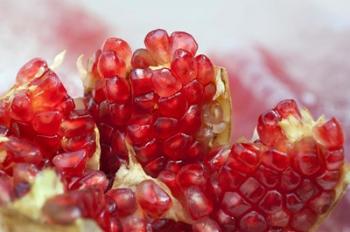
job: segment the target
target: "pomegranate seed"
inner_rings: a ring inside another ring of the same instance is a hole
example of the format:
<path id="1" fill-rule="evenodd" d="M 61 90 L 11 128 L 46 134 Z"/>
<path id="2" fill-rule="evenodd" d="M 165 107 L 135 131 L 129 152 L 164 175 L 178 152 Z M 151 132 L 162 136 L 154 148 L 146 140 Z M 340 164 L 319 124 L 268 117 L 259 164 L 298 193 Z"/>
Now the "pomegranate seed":
<path id="1" fill-rule="evenodd" d="M 146 47 L 150 52 L 152 56 L 157 62 L 159 64 L 161 64 L 168 63 L 170 59 L 169 52 L 169 37 L 166 31 L 161 29 L 157 29 L 150 32 L 146 35 L 144 42 Z"/>
<path id="2" fill-rule="evenodd" d="M 33 129 L 37 132 L 41 134 L 48 135 L 53 135 L 57 133 L 60 127 L 62 116 L 60 112 L 56 111 L 49 111 L 45 112 L 37 113 L 34 117 L 32 121 Z"/>
<path id="3" fill-rule="evenodd" d="M 148 111 L 152 111 L 156 109 L 156 106 L 158 101 L 158 97 L 155 93 L 151 92 L 144 95 L 139 96 L 134 98 L 134 104 L 141 110 Z"/>
<path id="4" fill-rule="evenodd" d="M 281 182 L 281 188 L 286 191 L 291 191 L 298 187 L 301 182 L 301 178 L 299 174 L 290 169 L 288 169 L 282 173 Z"/>
<path id="5" fill-rule="evenodd" d="M 154 124 L 156 136 L 160 139 L 166 139 L 173 135 L 177 130 L 177 123 L 178 123 L 177 119 L 164 117 L 158 117 Z"/>
<path id="6" fill-rule="evenodd" d="M 296 192 L 299 198 L 303 201 L 307 201 L 318 193 L 319 191 L 316 185 L 313 183 L 308 179 L 304 179 L 300 186 L 297 188 Z"/>
<path id="7" fill-rule="evenodd" d="M 86 173 L 81 177 L 80 177 L 71 183 L 70 184 L 69 189 L 73 190 L 78 189 L 97 188 L 104 192 L 107 188 L 109 184 L 109 182 L 107 178 L 103 172 L 99 171 L 89 171 Z"/>
<path id="8" fill-rule="evenodd" d="M 250 176 L 240 187 L 240 191 L 245 198 L 254 203 L 258 202 L 264 195 L 265 194 L 265 190 L 264 188 L 255 178 L 251 177 Z"/>
<path id="9" fill-rule="evenodd" d="M 187 102 L 184 95 L 180 92 L 168 97 L 161 97 L 159 100 L 158 110 L 159 110 L 160 115 L 167 117 L 173 117 L 178 118 L 180 117 L 186 112 L 187 108 Z"/>
<path id="10" fill-rule="evenodd" d="M 142 146 L 135 146 L 135 149 L 136 155 L 138 159 L 141 163 L 146 163 L 156 158 L 158 154 L 158 144 L 156 140 L 157 139 L 152 139 Z"/>
<path id="11" fill-rule="evenodd" d="M 130 96 L 130 89 L 129 84 L 126 79 L 122 78 L 115 77 L 107 80 L 106 81 L 106 90 L 105 88 L 106 93 L 105 93 L 108 100 L 112 102 L 123 103 L 127 102 Z"/>
<path id="12" fill-rule="evenodd" d="M 185 50 L 179 49 L 175 51 L 174 58 L 171 63 L 171 69 L 175 77 L 177 77 L 181 82 L 184 85 L 196 78 L 197 74 L 197 66 L 195 61 L 192 55 L 188 52 Z"/>
<path id="13" fill-rule="evenodd" d="M 275 190 L 271 191 L 268 191 L 262 200 L 260 204 L 260 208 L 265 212 L 270 214 L 275 213 L 282 209 L 282 198 L 281 194 L 277 191 L 273 191 Z"/>
<path id="14" fill-rule="evenodd" d="M 185 204 L 192 218 L 197 219 L 207 216 L 212 212 L 213 208 L 213 206 L 211 202 L 199 188 L 194 186 L 190 187 L 184 191 L 185 199 Z"/>
<path id="15" fill-rule="evenodd" d="M 103 115 L 107 115 L 109 114 L 113 115 L 110 119 L 111 124 L 114 125 L 118 126 L 123 125 L 127 122 L 131 115 L 131 110 L 132 112 L 131 106 L 128 104 L 109 104 L 109 106 L 106 110 L 106 112 L 99 112 Z"/>
<path id="16" fill-rule="evenodd" d="M 21 140 L 14 137 L 10 137 L 9 141 L 6 142 L 4 146 L 7 151 L 7 161 L 12 160 L 15 162 L 20 163 L 26 163 L 39 164 L 42 160 L 42 154 L 38 148 L 31 144 L 27 142 L 21 141 Z"/>
<path id="17" fill-rule="evenodd" d="M 41 76 L 48 70 L 48 66 L 46 62 L 40 58 L 34 58 L 26 63 L 26 64 L 22 66 L 18 73 L 17 72 L 16 83 L 17 85 L 21 85 L 25 83 L 29 82 L 33 79 Z"/>
<path id="18" fill-rule="evenodd" d="M 284 100 L 278 103 L 278 104 L 274 109 L 282 118 L 286 118 L 289 116 L 293 116 L 298 119 L 300 119 L 301 116 L 299 110 L 295 101 L 290 99 L 286 100 Z"/>
<path id="19" fill-rule="evenodd" d="M 138 202 L 146 213 L 153 217 L 159 217 L 165 213 L 171 206 L 172 202 L 171 199 L 168 194 L 157 185 L 154 181 L 150 180 L 146 180 L 144 181 L 143 181 L 139 184 L 138 185 L 136 189 L 136 197 L 138 201 Z"/>
<path id="20" fill-rule="evenodd" d="M 138 216 L 129 216 L 125 218 L 121 219 L 123 231 L 147 232 L 151 231 L 151 225 L 147 224 L 147 222 L 142 218 Z"/>
<path id="21" fill-rule="evenodd" d="M 24 163 L 15 163 L 13 167 L 13 172 L 12 177 L 13 175 L 13 180 L 14 184 L 17 184 L 23 182 L 31 183 L 34 181 L 35 177 L 39 171 L 39 170 L 34 164 Z"/>
<path id="22" fill-rule="evenodd" d="M 126 64 L 129 63 L 131 56 L 132 52 L 127 42 L 121 39 L 111 37 L 113 38 L 108 38 L 104 43 L 102 47 L 102 51 L 112 51 L 117 55 L 119 59 L 126 61 Z"/>
<path id="23" fill-rule="evenodd" d="M 203 166 L 199 164 L 191 164 L 184 166 L 177 174 L 177 183 L 184 189 L 185 189 L 191 186 L 195 186 L 199 187 L 204 188 L 206 184 L 206 175 L 205 175 Z"/>
<path id="24" fill-rule="evenodd" d="M 60 154 L 54 157 L 52 161 L 55 166 L 59 171 L 63 172 L 68 175 L 68 174 L 73 175 L 78 175 L 82 173 L 85 167 L 86 161 L 87 156 L 85 151 L 81 150 L 79 151 L 64 153 Z"/>
<path id="25" fill-rule="evenodd" d="M 221 232 L 220 226 L 213 220 L 209 218 L 203 218 L 205 219 L 201 219 L 195 222 L 192 227 L 193 232 Z"/>
<path id="26" fill-rule="evenodd" d="M 342 147 L 344 143 L 344 135 L 341 127 L 338 121 L 334 118 L 332 118 L 332 119 L 314 129 L 316 133 L 316 138 L 319 143 L 323 145 L 329 149 L 338 149 Z"/>
<path id="27" fill-rule="evenodd" d="M 177 195 L 178 192 L 179 194 L 179 191 L 176 179 L 176 174 L 173 172 L 168 170 L 164 170 L 159 173 L 158 178 L 160 180 L 168 186 L 171 190 L 173 194 Z"/>
<path id="28" fill-rule="evenodd" d="M 197 71 L 198 69 L 197 79 L 201 84 L 206 85 L 215 81 L 215 74 L 214 67 L 212 63 L 208 57 L 204 55 L 199 55 L 195 58 L 197 65 Z"/>
<path id="29" fill-rule="evenodd" d="M 133 68 L 140 68 L 144 69 L 149 67 L 150 66 L 156 66 L 156 62 L 153 58 L 150 52 L 146 49 L 139 49 L 135 50 L 132 57 L 131 62 Z"/>
<path id="30" fill-rule="evenodd" d="M 325 171 L 321 176 L 317 177 L 316 181 L 320 187 L 321 186 L 324 190 L 331 190 L 335 188 L 339 181 L 341 177 L 341 175 L 339 171 Z"/>
<path id="31" fill-rule="evenodd" d="M 269 188 L 275 188 L 279 183 L 280 173 L 276 172 L 276 171 L 261 165 L 258 169 L 255 175 L 257 178 L 257 180 L 265 186 Z M 285 182 L 282 183 L 285 184 Z M 287 187 L 289 187 L 288 185 Z"/>
<path id="32" fill-rule="evenodd" d="M 327 153 L 325 155 L 326 161 L 326 165 L 328 170 L 338 170 L 343 166 L 344 162 L 344 153 L 343 149 L 339 149 L 341 150 L 327 151 Z"/>
<path id="33" fill-rule="evenodd" d="M 110 197 L 116 202 L 117 206 L 117 211 L 118 215 L 124 216 L 129 215 L 134 213 L 136 209 L 136 199 L 135 195 L 133 191 L 127 188 L 122 188 L 118 189 L 113 189 L 109 191 L 108 191 L 107 195 Z"/>
<path id="34" fill-rule="evenodd" d="M 182 86 L 181 82 L 174 77 L 169 69 L 165 68 L 161 68 L 163 69 L 154 70 L 153 73 L 152 79 L 154 88 L 154 91 L 161 97 L 168 97 L 174 94 L 182 88 Z"/>
<path id="35" fill-rule="evenodd" d="M 210 83 L 204 86 L 203 95 L 203 102 L 208 102 L 212 101 L 214 96 L 215 96 L 216 90 L 216 85 L 214 83 Z"/>
<path id="36" fill-rule="evenodd" d="M 301 209 L 302 209 L 304 205 L 302 201 L 296 194 L 292 193 L 288 194 L 287 193 L 286 200 L 286 205 L 287 209 L 291 211 L 292 212 L 297 212 Z"/>
<path id="37" fill-rule="evenodd" d="M 13 99 L 10 106 L 10 111 L 11 117 L 15 119 L 16 120 L 26 122 L 30 121 L 33 117 L 33 111 L 31 105 L 31 101 L 27 94 L 23 91 L 17 93 L 16 94 Z"/>
<path id="38" fill-rule="evenodd" d="M 267 225 L 265 220 L 263 216 L 255 211 L 251 211 L 242 217 L 240 221 L 240 227 L 242 231 L 247 232 L 262 232 L 266 230 L 267 229 Z"/>
<path id="39" fill-rule="evenodd" d="M 180 122 L 180 129 L 181 131 L 189 134 L 193 134 L 197 131 L 198 131 L 201 125 L 201 114 L 200 107 L 197 105 L 191 105 L 183 116 Z"/>
<path id="40" fill-rule="evenodd" d="M 191 54 L 193 56 L 196 54 L 198 47 L 197 43 L 191 35 L 185 32 L 177 31 L 179 32 L 173 32 L 170 37 L 170 52 L 172 56 L 174 54 L 176 50 L 181 49 L 185 50 Z"/>
<path id="41" fill-rule="evenodd" d="M 133 89 L 134 94 L 138 96 L 138 95 L 145 94 L 149 92 L 153 91 L 153 87 L 152 76 L 153 74 L 151 70 L 147 69 L 141 69 L 137 68 L 132 70 L 130 76 L 132 89 Z"/>
<path id="42" fill-rule="evenodd" d="M 216 213 L 215 211 L 214 217 L 215 219 L 221 227 L 223 231 L 224 232 L 226 232 L 235 231 L 236 227 L 236 220 L 234 217 L 230 216 L 223 211 L 224 210 L 219 209 Z"/>
<path id="43" fill-rule="evenodd" d="M 324 192 L 310 201 L 309 205 L 312 210 L 316 213 L 318 214 L 322 214 L 326 212 L 331 206 L 334 201 L 335 197 L 335 193 L 333 191 L 331 192 Z"/>
<path id="44" fill-rule="evenodd" d="M 301 210 L 298 214 L 294 216 L 291 222 L 291 226 L 295 229 L 299 231 L 306 232 L 313 226 L 316 220 L 316 215 L 309 210 L 307 209 Z"/>
<path id="45" fill-rule="evenodd" d="M 221 205 L 222 209 L 229 215 L 233 216 L 234 217 L 238 217 L 242 215 L 248 211 L 251 207 L 238 193 L 234 192 L 226 192 L 222 200 Z"/>
<path id="46" fill-rule="evenodd" d="M 189 104 L 200 104 L 202 100 L 203 94 L 203 86 L 196 80 L 194 80 L 190 82 L 183 87 L 182 91 L 188 101 Z"/>
<path id="47" fill-rule="evenodd" d="M 316 173 L 320 168 L 321 161 L 317 154 L 309 152 L 297 152 L 294 157 L 296 165 L 302 174 L 309 176 L 310 176 Z"/>
<path id="48" fill-rule="evenodd" d="M 189 146 L 191 141 L 191 137 L 183 133 L 178 133 L 166 140 L 163 144 L 163 150 L 165 154 L 169 159 L 174 160 L 178 160 L 184 158 L 185 151 L 187 150 Z"/>
<path id="49" fill-rule="evenodd" d="M 289 165 L 289 159 L 286 153 L 280 152 L 276 150 L 271 150 L 266 152 L 268 153 L 266 154 L 264 154 L 262 161 L 266 166 L 278 171 L 282 171 L 286 169 Z"/>
<path id="50" fill-rule="evenodd" d="M 108 51 L 103 51 L 99 57 L 97 65 L 97 69 L 100 76 L 107 78 L 110 78 L 115 76 L 124 77 L 125 77 L 126 73 L 126 69 L 124 61 L 118 57 L 114 51 L 106 50 Z"/>
<path id="51" fill-rule="evenodd" d="M 165 157 L 163 156 L 159 156 L 161 157 L 156 158 L 153 160 L 147 163 L 147 164 L 144 168 L 145 172 L 152 177 L 157 177 L 159 173 L 163 170 L 164 170 L 165 165 L 167 161 Z"/>
<path id="52" fill-rule="evenodd" d="M 284 136 L 282 134 L 281 129 L 278 124 L 278 123 L 281 119 L 278 113 L 274 111 L 269 111 L 259 117 L 257 131 L 262 142 L 267 145 L 272 145 L 276 144 L 282 139 L 284 139 Z"/>

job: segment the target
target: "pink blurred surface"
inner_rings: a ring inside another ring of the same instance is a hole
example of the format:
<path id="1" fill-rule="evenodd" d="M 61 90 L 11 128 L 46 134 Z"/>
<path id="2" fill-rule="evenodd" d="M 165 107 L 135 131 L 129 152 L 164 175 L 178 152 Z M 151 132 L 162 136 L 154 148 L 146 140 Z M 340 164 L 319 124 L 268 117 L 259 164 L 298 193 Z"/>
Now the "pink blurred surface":
<path id="1" fill-rule="evenodd" d="M 40 0 L 22 1 L 0 0 L 0 92 L 5 91 L 14 81 L 16 70 L 28 59 L 38 56 L 51 60 L 61 50 L 66 49 L 68 56 L 59 73 L 63 78 L 67 88 L 75 96 L 80 95 L 82 91 L 78 73 L 75 68 L 75 60 L 80 53 L 88 55 L 102 42 L 104 37 L 111 35 L 120 36 L 131 42 L 134 47 L 142 46 L 143 36 L 148 30 L 160 27 L 169 30 L 185 30 L 195 35 L 200 45 L 200 50 L 211 54 L 218 65 L 226 67 L 230 75 L 234 114 L 233 119 L 234 123 L 233 140 L 241 136 L 251 137 L 259 113 L 265 111 L 284 98 L 293 98 L 310 109 L 317 116 L 324 114 L 328 116 L 336 116 L 343 124 L 346 134 L 350 129 L 350 39 L 350 9 L 348 1 L 337 1 L 337 4 L 325 0 L 304 2 L 286 1 L 284 3 L 268 0 L 261 6 L 257 0 L 243 3 L 239 1 L 218 1 L 214 3 L 202 3 L 200 11 L 195 4 L 180 0 L 175 6 L 166 5 L 159 0 L 151 3 L 143 3 L 139 6 L 124 2 L 107 3 L 102 1 L 82 1 L 72 2 L 55 0 L 49 1 Z M 319 231 L 326 232 L 343 232 L 350 231 L 350 225 L 345 210 L 350 207 L 350 194 L 347 195 Z M 350 147 L 350 137 L 346 137 L 347 151 Z"/>

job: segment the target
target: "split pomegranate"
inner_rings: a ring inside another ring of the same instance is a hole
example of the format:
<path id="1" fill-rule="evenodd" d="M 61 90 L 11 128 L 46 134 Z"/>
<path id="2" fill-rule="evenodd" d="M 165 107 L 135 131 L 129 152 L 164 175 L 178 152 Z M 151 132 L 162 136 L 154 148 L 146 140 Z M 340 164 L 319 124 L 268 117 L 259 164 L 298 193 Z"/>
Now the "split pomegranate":
<path id="1" fill-rule="evenodd" d="M 132 52 L 127 42 L 118 38 L 109 38 L 89 61 L 87 72 L 83 68 L 81 63 L 78 63 L 83 75 L 86 95 L 90 111 L 96 121 L 101 134 L 101 141 L 103 154 L 101 161 L 102 170 L 113 176 L 120 163 L 127 159 L 127 152 L 124 145 L 124 139 L 132 144 L 137 158 L 149 175 L 156 176 L 171 161 L 178 161 L 184 163 L 190 163 L 200 161 L 211 146 L 229 142 L 228 132 L 230 128 L 230 100 L 227 87 L 225 72 L 220 68 L 215 67 L 207 56 L 201 54 L 196 56 L 198 45 L 190 34 L 183 32 L 174 32 L 170 35 L 164 30 L 159 29 L 150 32 L 146 35 L 144 43 L 146 47 Z"/>
<path id="2" fill-rule="evenodd" d="M 285 100 L 259 117 L 255 135 L 252 141 L 243 139 L 229 146 L 228 141 L 230 133 L 230 102 L 224 70 L 213 66 L 210 60 L 204 55 L 196 55 L 198 46 L 192 36 L 184 32 L 174 32 L 169 36 L 166 31 L 158 29 L 151 32 L 145 37 L 145 47 L 132 52 L 126 41 L 115 38 L 107 39 L 103 46 L 89 62 L 87 72 L 78 61 L 80 71 L 84 74 L 85 98 L 71 99 L 57 76 L 42 59 L 33 59 L 22 68 L 17 76 L 16 84 L 0 101 L 0 228 L 6 231 L 22 231 L 24 226 L 30 231 L 189 232 L 306 232 L 315 230 L 340 198 L 348 182 L 346 165 L 344 159 L 344 135 L 340 123 L 334 118 L 327 121 L 322 116 L 315 121 L 307 110 L 298 108 L 294 100 Z M 99 133 L 95 126 L 95 121 L 101 134 L 101 158 L 99 154 Z"/>

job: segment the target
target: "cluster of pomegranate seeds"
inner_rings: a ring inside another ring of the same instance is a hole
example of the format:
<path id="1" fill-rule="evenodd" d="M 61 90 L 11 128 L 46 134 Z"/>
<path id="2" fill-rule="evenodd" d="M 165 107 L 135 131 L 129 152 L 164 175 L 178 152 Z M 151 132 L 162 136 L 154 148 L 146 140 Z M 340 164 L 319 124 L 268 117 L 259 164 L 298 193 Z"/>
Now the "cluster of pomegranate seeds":
<path id="1" fill-rule="evenodd" d="M 209 58 L 204 55 L 196 55 L 198 45 L 190 34 L 183 32 L 174 32 L 169 36 L 165 30 L 158 29 L 148 33 L 144 41 L 146 48 L 138 49 L 132 54 L 130 47 L 125 41 L 115 38 L 107 39 L 102 47 L 90 61 L 88 69 L 89 73 L 85 81 L 85 89 L 90 111 L 97 123 L 101 134 L 102 151 L 103 155 L 101 160 L 102 170 L 113 175 L 118 168 L 120 161 L 126 160 L 127 156 L 124 144 L 125 138 L 133 145 L 137 158 L 142 164 L 149 175 L 156 176 L 167 165 L 168 161 L 181 161 L 185 163 L 197 161 L 201 159 L 215 136 L 225 130 L 228 124 L 224 119 L 222 106 L 212 98 L 216 95 L 215 69 Z"/>
<path id="2" fill-rule="evenodd" d="M 261 116 L 259 120 L 258 129 L 259 138 L 254 143 L 236 143 L 230 148 L 215 149 L 206 156 L 203 165 L 197 164 L 186 165 L 177 170 L 163 170 L 158 177 L 171 188 L 174 194 L 179 198 L 194 220 L 198 220 L 193 224 L 193 231 L 238 231 L 247 232 L 290 231 L 307 232 L 313 227 L 321 215 L 325 215 L 333 205 L 339 194 L 343 169 L 344 160 L 343 147 L 344 142 L 342 129 L 334 118 L 327 122 L 322 119 L 315 122 L 307 112 L 299 111 L 294 101 L 288 100 L 281 102 L 271 111 Z M 273 121 L 268 115 L 274 115 Z"/>
<path id="3" fill-rule="evenodd" d="M 21 176 L 30 175 L 33 170 L 38 170 L 48 166 L 54 166 L 64 179 L 69 182 L 71 178 L 81 176 L 84 172 L 89 158 L 93 156 L 96 148 L 95 127 L 95 123 L 92 117 L 89 113 L 82 99 L 72 99 L 68 94 L 57 75 L 50 69 L 44 60 L 37 58 L 31 60 L 22 67 L 18 73 L 15 86 L 0 99 L 0 131 L 3 141 L 1 170 L 14 177 L 20 174 Z M 30 163 L 31 167 L 24 167 Z"/>

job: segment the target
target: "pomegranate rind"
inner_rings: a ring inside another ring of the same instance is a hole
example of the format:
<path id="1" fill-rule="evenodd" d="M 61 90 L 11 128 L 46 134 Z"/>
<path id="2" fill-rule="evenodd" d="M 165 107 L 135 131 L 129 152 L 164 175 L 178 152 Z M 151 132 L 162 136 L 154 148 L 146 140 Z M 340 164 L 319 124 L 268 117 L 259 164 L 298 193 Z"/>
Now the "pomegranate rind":
<path id="1" fill-rule="evenodd" d="M 225 123 L 226 121 L 226 128 L 220 133 L 215 135 L 211 144 L 209 144 L 213 147 L 216 146 L 225 145 L 229 143 L 231 139 L 232 115 L 232 106 L 229 83 L 229 77 L 226 69 L 222 67 L 216 66 L 215 67 L 215 77 L 216 81 L 217 93 L 214 97 L 214 98 L 219 104 L 222 107 L 223 111 L 223 118 Z"/>
<path id="2" fill-rule="evenodd" d="M 64 192 L 64 187 L 56 172 L 51 169 L 45 169 L 37 175 L 31 187 L 31 190 L 23 197 L 1 208 L 0 209 L 0 231 L 9 232 L 23 231 L 23 227 L 28 231 L 42 232 L 46 231 L 51 232 L 62 231 L 66 232 L 85 231 L 87 232 L 91 231 L 102 231 L 93 220 L 80 219 L 76 220 L 74 224 L 63 226 L 65 225 L 60 225 L 48 224 L 44 222 L 41 212 L 41 208 L 45 204 L 46 200 L 56 195 Z"/>

